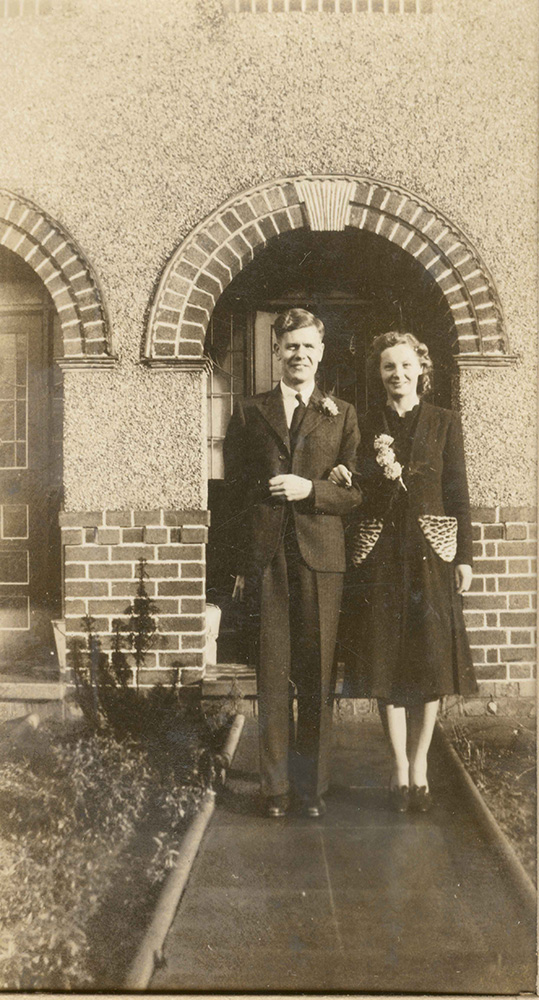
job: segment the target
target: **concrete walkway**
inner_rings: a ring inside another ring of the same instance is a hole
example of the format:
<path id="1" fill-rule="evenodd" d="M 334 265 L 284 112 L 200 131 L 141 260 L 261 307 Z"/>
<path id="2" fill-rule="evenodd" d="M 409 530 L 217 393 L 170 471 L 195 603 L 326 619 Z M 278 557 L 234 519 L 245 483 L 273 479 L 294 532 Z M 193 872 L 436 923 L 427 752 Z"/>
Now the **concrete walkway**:
<path id="1" fill-rule="evenodd" d="M 430 815 L 396 815 L 387 810 L 385 786 L 390 768 L 378 716 L 358 716 L 337 721 L 334 732 L 333 782 L 326 817 L 319 822 L 296 816 L 272 822 L 257 814 L 256 723 L 248 719 L 226 788 L 205 838 L 165 945 L 165 964 L 155 973 L 149 988 L 153 991 L 272 991 L 297 993 L 315 991 L 512 994 L 535 991 L 535 930 L 525 918 L 494 857 L 459 800 L 458 788 L 433 749 L 430 780 L 437 802 Z"/>

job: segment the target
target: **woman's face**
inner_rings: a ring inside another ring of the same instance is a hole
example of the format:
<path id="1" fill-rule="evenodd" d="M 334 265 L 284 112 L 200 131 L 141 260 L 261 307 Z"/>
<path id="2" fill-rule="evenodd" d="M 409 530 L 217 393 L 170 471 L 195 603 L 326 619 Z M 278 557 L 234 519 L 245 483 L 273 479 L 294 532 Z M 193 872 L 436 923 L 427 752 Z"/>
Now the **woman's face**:
<path id="1" fill-rule="evenodd" d="M 422 367 L 414 349 L 408 343 L 401 343 L 385 349 L 380 355 L 380 373 L 382 382 L 387 394 L 388 401 L 398 401 L 404 399 L 417 398 L 417 389 L 418 379 L 422 372 Z"/>

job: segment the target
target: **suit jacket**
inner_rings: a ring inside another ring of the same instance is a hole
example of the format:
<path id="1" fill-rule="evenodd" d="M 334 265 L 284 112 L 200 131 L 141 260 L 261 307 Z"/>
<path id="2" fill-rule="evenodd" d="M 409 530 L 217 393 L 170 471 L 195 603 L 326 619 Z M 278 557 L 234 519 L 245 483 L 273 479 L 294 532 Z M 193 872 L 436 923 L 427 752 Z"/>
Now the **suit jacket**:
<path id="1" fill-rule="evenodd" d="M 280 384 L 271 391 L 238 401 L 229 425 L 224 443 L 225 477 L 234 496 L 234 507 L 240 515 L 237 519 L 237 573 L 249 574 L 260 572 L 269 564 L 275 554 L 282 536 L 284 520 L 289 512 L 293 516 L 298 544 L 302 558 L 311 569 L 323 572 L 345 572 L 344 532 L 341 518 L 361 503 L 361 490 L 355 487 L 348 490 L 330 483 L 327 478 L 332 468 L 341 462 L 354 470 L 359 437 L 355 408 L 342 400 L 334 399 L 338 412 L 335 416 L 325 412 L 322 403 L 324 396 L 316 386 L 308 405 L 292 454 Z M 289 503 L 270 494 L 268 482 L 275 475 L 290 473 L 312 480 L 314 493 L 307 500 Z"/>
<path id="2" fill-rule="evenodd" d="M 452 517 L 457 520 L 457 540 L 455 563 L 472 565 L 472 531 L 464 449 L 460 418 L 458 413 L 421 401 L 409 461 L 403 471 L 403 479 L 407 489 L 409 516 L 417 522 L 419 518 L 428 515 Z M 397 488 L 395 483 L 385 478 L 375 456 L 374 436 L 390 433 L 383 407 L 372 407 L 362 421 L 362 438 L 358 456 L 358 481 L 364 494 L 364 505 L 362 509 L 366 516 L 383 520 Z"/>

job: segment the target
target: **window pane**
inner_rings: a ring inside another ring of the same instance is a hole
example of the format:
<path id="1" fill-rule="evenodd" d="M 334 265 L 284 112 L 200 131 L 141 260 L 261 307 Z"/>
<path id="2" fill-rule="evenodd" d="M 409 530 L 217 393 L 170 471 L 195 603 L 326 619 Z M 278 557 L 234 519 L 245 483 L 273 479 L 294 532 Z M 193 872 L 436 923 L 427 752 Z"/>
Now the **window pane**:
<path id="1" fill-rule="evenodd" d="M 22 551 L 6 551 L 0 552 L 0 584 L 17 583 L 28 583 L 28 554 L 26 550 Z"/>
<path id="2" fill-rule="evenodd" d="M 0 402 L 0 438 L 5 442 L 15 441 L 15 406 L 14 402 Z"/>
<path id="3" fill-rule="evenodd" d="M 224 479 L 223 447 L 223 441 L 213 442 L 212 449 L 212 479 Z"/>
<path id="4" fill-rule="evenodd" d="M 212 400 L 212 421 L 211 425 L 212 437 L 224 437 L 230 419 L 231 411 L 230 413 L 231 401 L 229 395 L 224 397 L 217 397 Z"/>
<path id="5" fill-rule="evenodd" d="M 15 448 L 14 444 L 0 444 L 0 468 L 15 468 Z"/>
<path id="6" fill-rule="evenodd" d="M 4 539 L 21 538 L 28 538 L 28 509 L 27 505 L 21 504 L 5 504 L 2 509 L 2 536 Z"/>

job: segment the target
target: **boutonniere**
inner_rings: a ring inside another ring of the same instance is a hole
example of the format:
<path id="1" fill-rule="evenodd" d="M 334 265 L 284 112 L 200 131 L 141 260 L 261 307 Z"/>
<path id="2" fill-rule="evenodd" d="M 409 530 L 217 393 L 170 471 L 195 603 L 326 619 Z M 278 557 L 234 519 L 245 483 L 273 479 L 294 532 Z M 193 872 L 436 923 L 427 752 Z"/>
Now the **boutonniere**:
<path id="1" fill-rule="evenodd" d="M 326 396 L 318 403 L 318 407 L 322 413 L 326 416 L 333 418 L 337 416 L 340 412 L 334 400 L 329 397 L 330 396 Z"/>
<path id="2" fill-rule="evenodd" d="M 380 466 L 385 477 L 391 480 L 397 480 L 404 490 L 407 490 L 402 478 L 403 467 L 396 459 L 395 453 L 392 447 L 394 443 L 394 438 L 386 434 L 382 434 L 374 437 L 374 447 L 376 454 L 376 461 Z"/>

